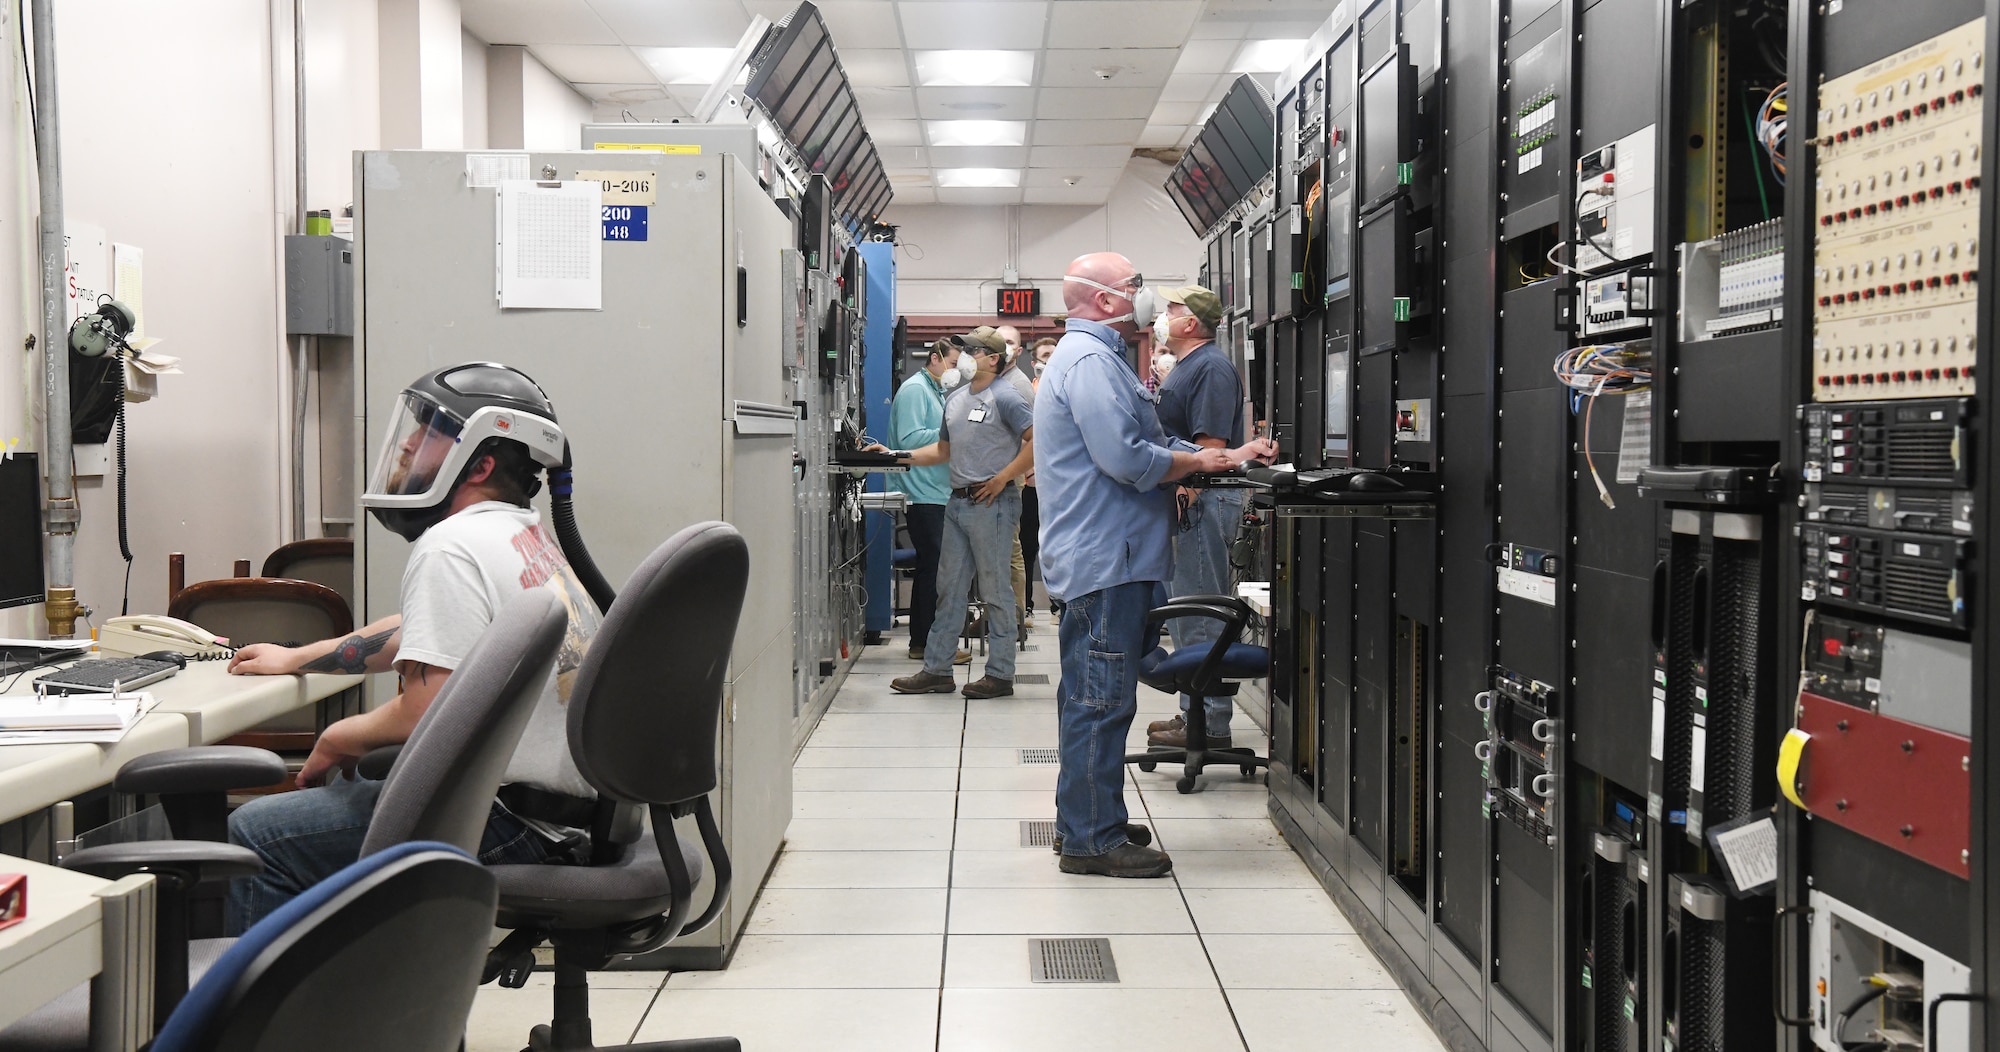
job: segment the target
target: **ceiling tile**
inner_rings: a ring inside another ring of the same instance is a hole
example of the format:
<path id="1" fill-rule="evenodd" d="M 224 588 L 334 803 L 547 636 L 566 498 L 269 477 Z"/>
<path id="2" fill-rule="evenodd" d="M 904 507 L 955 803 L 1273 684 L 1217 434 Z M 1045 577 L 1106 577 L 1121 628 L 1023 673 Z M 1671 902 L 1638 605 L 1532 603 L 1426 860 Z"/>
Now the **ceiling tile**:
<path id="1" fill-rule="evenodd" d="M 623 42 L 632 46 L 713 47 L 734 47 L 748 28 L 749 19 L 738 0 L 675 0 L 671 5 L 654 0 L 589 0 L 590 5 Z"/>
<path id="2" fill-rule="evenodd" d="M 597 101 L 593 105 L 593 123 L 643 123 L 662 124 L 684 119 L 688 116 L 687 109 L 671 99 L 663 99 L 655 101 L 630 103 Z"/>
<path id="3" fill-rule="evenodd" d="M 1111 168 L 1031 168 L 1026 171 L 1024 185 L 1028 187 L 1059 187 L 1072 186 L 1086 188 L 1109 188 L 1115 185 L 1124 173 L 1124 167 Z"/>
<path id="4" fill-rule="evenodd" d="M 1157 88 L 1043 88 L 1035 107 L 1035 116 L 1044 119 L 1132 119 L 1146 116 L 1152 109 L 1158 95 Z"/>
<path id="5" fill-rule="evenodd" d="M 899 194 L 904 187 L 915 186 L 927 186 L 932 184 L 932 174 L 930 168 L 905 168 L 885 167 L 885 172 Z"/>
<path id="6" fill-rule="evenodd" d="M 1154 124 L 1171 124 L 1188 125 L 1201 124 L 1210 108 L 1206 102 L 1162 102 L 1153 110 L 1149 123 Z"/>
<path id="7" fill-rule="evenodd" d="M 1039 146 L 1095 145 L 1131 142 L 1144 128 L 1144 120 L 1139 118 L 1120 120 L 1038 120 L 1032 124 L 1030 130 L 1031 142 Z"/>
<path id="8" fill-rule="evenodd" d="M 1026 147 L 983 146 L 979 147 L 934 147 L 928 147 L 931 168 L 1021 168 L 1027 164 L 1030 150 Z"/>
<path id="9" fill-rule="evenodd" d="M 1310 39 L 1320 26 L 1323 20 L 1275 20 L 1266 18 L 1250 23 L 1246 35 L 1251 39 Z"/>
<path id="10" fill-rule="evenodd" d="M 699 85 L 669 85 L 667 89 L 669 96 L 677 101 L 690 110 L 699 105 L 707 90 L 707 86 Z"/>
<path id="11" fill-rule="evenodd" d="M 1227 72 L 1242 42 L 1236 39 L 1217 40 L 1191 39 L 1182 50 L 1174 70 L 1175 74 L 1219 74 Z"/>
<path id="12" fill-rule="evenodd" d="M 832 35 L 836 46 L 844 44 L 856 47 L 882 47 L 898 45 L 900 38 L 892 4 L 884 0 L 829 0 L 816 4 Z M 743 7 L 752 15 L 760 14 L 780 25 L 795 12 L 799 0 L 743 0 Z"/>
<path id="13" fill-rule="evenodd" d="M 1050 18 L 1048 40 L 1055 47 L 1089 44 L 1135 48 L 1178 48 L 1185 42 L 1202 9 L 1201 0 L 1153 0 L 1141 5 L 1125 0 L 1063 0 L 1055 4 Z"/>
<path id="14" fill-rule="evenodd" d="M 1039 146 L 1032 149 L 1029 163 L 1034 167 L 1114 168 L 1123 166 L 1130 155 L 1131 147 L 1124 145 L 1100 145 L 1096 146 Z"/>
<path id="15" fill-rule="evenodd" d="M 1189 127 L 1182 125 L 1152 125 L 1148 124 L 1135 143 L 1140 148 L 1156 148 L 1177 146 L 1189 132 Z"/>
<path id="16" fill-rule="evenodd" d="M 1244 20 L 1217 17 L 1216 13 L 1210 12 L 1197 21 L 1190 34 L 1190 40 L 1241 40 L 1250 28 L 1250 23 Z"/>
<path id="17" fill-rule="evenodd" d="M 1049 5 L 1039 0 L 900 0 L 895 6 L 900 16 L 904 46 L 913 50 L 988 49 L 1041 49 Z"/>
<path id="18" fill-rule="evenodd" d="M 1024 203 L 1034 205 L 1075 205 L 1079 206 L 1098 205 L 1105 203 L 1111 191 L 1112 187 L 1028 187 L 1023 192 Z"/>
<path id="19" fill-rule="evenodd" d="M 624 46 L 565 45 L 536 43 L 529 46 L 530 52 L 555 75 L 568 82 L 641 82 L 653 79 L 651 71 Z"/>
<path id="20" fill-rule="evenodd" d="M 910 84 L 908 59 L 901 49 L 863 48 L 839 48 L 838 55 L 851 83 L 856 85 L 886 87 L 906 87 Z"/>
<path id="21" fill-rule="evenodd" d="M 1204 102 L 1218 97 L 1225 83 L 1225 77 L 1209 74 L 1176 74 L 1169 80 L 1160 97 L 1161 102 Z"/>
<path id="22" fill-rule="evenodd" d="M 621 41 L 584 0 L 463 0 L 460 17 L 462 26 L 479 39 L 491 44 L 586 44 L 615 45 Z"/>
<path id="23" fill-rule="evenodd" d="M 627 105 L 668 100 L 667 90 L 655 82 L 648 81 L 641 84 L 572 82 L 572 87 L 581 94 L 595 101 Z"/>
<path id="24" fill-rule="evenodd" d="M 1165 82 L 1179 54 L 1174 48 L 1121 49 L 1117 48 L 1085 49 L 1062 48 L 1045 51 L 1040 82 L 1043 86 L 1099 87 L 1158 87 Z M 1098 76 L 1098 70 L 1110 71 L 1110 77 Z"/>
<path id="25" fill-rule="evenodd" d="M 866 130 L 877 146 L 923 146 L 922 127 L 920 121 L 889 119 L 866 119 L 865 124 Z"/>
<path id="26" fill-rule="evenodd" d="M 1022 189 L 1017 187 L 942 187 L 935 191 L 937 204 L 996 205 L 1019 204 L 1022 200 Z"/>
<path id="27" fill-rule="evenodd" d="M 853 90 L 865 124 L 878 118 L 915 120 L 917 116 L 914 91 L 907 88 L 884 88 L 855 86 Z"/>
<path id="28" fill-rule="evenodd" d="M 999 88 L 985 87 L 941 87 L 915 89 L 918 113 L 922 118 L 938 120 L 972 119 L 1022 120 L 1036 115 L 1036 89 L 1016 87 Z"/>
<path id="29" fill-rule="evenodd" d="M 930 162 L 926 161 L 925 150 L 920 146 L 891 146 L 883 145 L 877 142 L 877 151 L 885 168 L 896 168 L 915 169 L 927 167 Z"/>
<path id="30" fill-rule="evenodd" d="M 936 203 L 934 188 L 927 186 L 899 187 L 894 190 L 893 208 L 908 205 L 926 205 Z"/>

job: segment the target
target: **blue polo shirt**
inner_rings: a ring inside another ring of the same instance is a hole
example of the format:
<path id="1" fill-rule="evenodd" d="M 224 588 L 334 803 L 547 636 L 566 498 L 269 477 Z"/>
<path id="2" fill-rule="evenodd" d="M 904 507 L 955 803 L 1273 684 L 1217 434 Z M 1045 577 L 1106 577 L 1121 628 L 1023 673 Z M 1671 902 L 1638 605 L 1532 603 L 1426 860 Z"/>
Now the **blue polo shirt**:
<path id="1" fill-rule="evenodd" d="M 892 401 L 887 445 L 896 449 L 917 449 L 938 441 L 944 418 L 943 388 L 926 369 L 920 368 L 902 383 Z M 886 478 L 887 485 L 906 494 L 910 503 L 940 505 L 948 504 L 950 492 L 949 469 L 945 464 L 925 467 L 913 467 L 904 472 L 889 473 Z"/>
<path id="2" fill-rule="evenodd" d="M 1164 429 L 1171 437 L 1192 440 L 1201 434 L 1223 440 L 1226 449 L 1244 445 L 1243 384 L 1235 368 L 1215 343 L 1207 342 L 1182 358 L 1161 384 L 1158 391 L 1158 415 Z"/>
<path id="3" fill-rule="evenodd" d="M 1041 565 L 1047 593 L 1063 602 L 1122 583 L 1168 581 L 1172 575 L 1173 488 L 1160 486 L 1172 464 L 1172 451 L 1196 447 L 1170 440 L 1162 429 L 1153 400 L 1124 356 L 1125 344 L 1117 332 L 1099 322 L 1072 318 L 1041 378 L 1035 406 L 1035 463 L 1041 518 Z"/>

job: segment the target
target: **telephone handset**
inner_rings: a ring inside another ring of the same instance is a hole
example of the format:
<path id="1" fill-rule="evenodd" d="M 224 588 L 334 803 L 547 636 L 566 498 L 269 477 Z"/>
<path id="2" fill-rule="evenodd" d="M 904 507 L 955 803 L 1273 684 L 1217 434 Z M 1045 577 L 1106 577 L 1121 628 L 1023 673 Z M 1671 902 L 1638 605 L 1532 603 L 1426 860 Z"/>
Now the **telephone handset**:
<path id="1" fill-rule="evenodd" d="M 112 656 L 132 657 L 164 650 L 187 654 L 195 660 L 215 660 L 228 657 L 233 651 L 227 641 L 187 621 L 162 615 L 131 615 L 111 618 L 97 631 L 98 650 Z"/>

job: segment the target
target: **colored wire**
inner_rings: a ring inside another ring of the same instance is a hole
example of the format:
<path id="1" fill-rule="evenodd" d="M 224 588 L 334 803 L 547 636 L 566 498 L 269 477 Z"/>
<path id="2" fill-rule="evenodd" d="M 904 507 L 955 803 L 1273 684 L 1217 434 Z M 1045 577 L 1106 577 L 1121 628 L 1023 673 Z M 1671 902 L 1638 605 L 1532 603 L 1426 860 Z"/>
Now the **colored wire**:
<path id="1" fill-rule="evenodd" d="M 1649 389 L 1652 376 L 1650 350 L 1626 344 L 1607 344 L 1572 347 L 1558 355 L 1552 368 L 1559 382 L 1572 391 L 1572 413 L 1576 411 L 1578 399 L 1588 397 L 1588 402 L 1583 407 L 1583 443 L 1586 461 L 1601 501 L 1609 508 L 1616 509 L 1615 501 L 1596 467 L 1590 439 L 1590 424 L 1595 402 L 1602 395 L 1622 396 Z"/>
<path id="2" fill-rule="evenodd" d="M 1753 134 L 1758 143 L 1762 147 L 1781 186 L 1785 183 L 1787 171 L 1784 149 L 1788 128 L 1788 82 L 1782 82 L 1769 92 L 1757 112 Z"/>

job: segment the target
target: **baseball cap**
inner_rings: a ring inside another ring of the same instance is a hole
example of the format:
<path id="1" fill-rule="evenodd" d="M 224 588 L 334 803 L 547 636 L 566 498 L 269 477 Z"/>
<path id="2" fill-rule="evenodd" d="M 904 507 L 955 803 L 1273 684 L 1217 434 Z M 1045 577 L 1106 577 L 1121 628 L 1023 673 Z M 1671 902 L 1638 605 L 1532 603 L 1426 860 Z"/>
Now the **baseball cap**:
<path id="1" fill-rule="evenodd" d="M 964 346 L 969 350 L 976 348 L 998 355 L 1004 355 L 1007 349 L 1006 343 L 993 326 L 982 325 L 967 333 L 962 339 Z"/>
<path id="2" fill-rule="evenodd" d="M 1221 301 L 1216 293 L 1197 284 L 1161 290 L 1158 294 L 1163 301 L 1184 305 L 1207 326 L 1213 328 L 1219 325 L 1223 312 Z"/>

